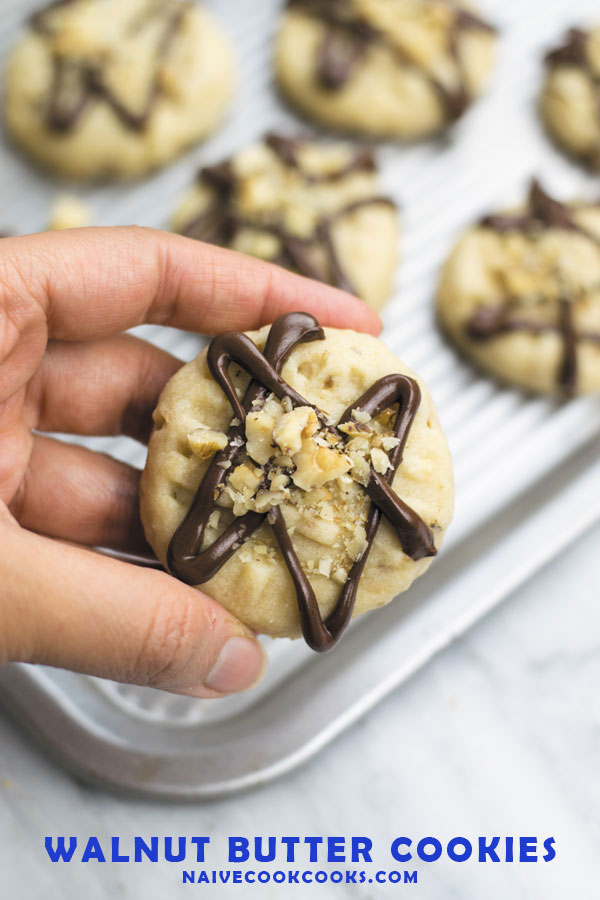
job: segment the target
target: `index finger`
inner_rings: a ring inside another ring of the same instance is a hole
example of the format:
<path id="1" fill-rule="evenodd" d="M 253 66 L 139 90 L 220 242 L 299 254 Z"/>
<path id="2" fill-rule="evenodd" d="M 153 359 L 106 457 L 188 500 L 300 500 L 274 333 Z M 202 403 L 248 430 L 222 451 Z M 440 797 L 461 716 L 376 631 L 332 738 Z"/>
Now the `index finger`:
<path id="1" fill-rule="evenodd" d="M 273 321 L 281 313 L 298 309 L 314 314 L 321 324 L 379 333 L 380 319 L 365 303 L 344 292 L 291 273 L 269 263 L 177 235 L 139 227 L 109 227 L 43 233 L 19 238 L 8 238 L 0 243 L 0 287 L 12 293 L 26 292 L 46 313 L 50 337 L 66 340 L 83 340 L 111 335 L 143 323 L 161 324 L 210 334 L 231 329 L 252 329 Z"/>

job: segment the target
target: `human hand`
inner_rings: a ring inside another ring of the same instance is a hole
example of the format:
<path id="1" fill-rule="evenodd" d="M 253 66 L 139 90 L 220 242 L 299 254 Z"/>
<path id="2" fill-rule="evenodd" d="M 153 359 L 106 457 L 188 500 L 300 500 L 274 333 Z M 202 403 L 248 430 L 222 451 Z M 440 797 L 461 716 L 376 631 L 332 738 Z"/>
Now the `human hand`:
<path id="1" fill-rule="evenodd" d="M 151 415 L 161 389 L 181 363 L 171 355 L 122 331 L 145 322 L 210 333 L 259 327 L 286 311 L 301 309 L 315 314 L 322 323 L 378 333 L 380 320 L 362 302 L 339 291 L 243 256 L 177 236 L 139 228 L 96 228 L 3 239 L 0 243 L 0 558 L 0 661 L 37 662 L 197 697 L 214 697 L 251 687 L 264 669 L 264 654 L 254 635 L 212 599 L 166 574 L 108 558 L 84 547 L 103 546 L 130 552 L 147 551 L 138 511 L 139 472 L 113 458 L 43 436 L 47 431 L 89 435 L 126 435 L 146 443 L 152 426 Z"/>

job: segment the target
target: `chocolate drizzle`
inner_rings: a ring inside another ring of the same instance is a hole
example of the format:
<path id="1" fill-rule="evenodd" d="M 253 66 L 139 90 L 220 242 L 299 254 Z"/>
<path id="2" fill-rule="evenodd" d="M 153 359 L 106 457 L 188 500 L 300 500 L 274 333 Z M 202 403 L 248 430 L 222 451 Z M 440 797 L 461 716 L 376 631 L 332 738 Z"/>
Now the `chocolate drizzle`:
<path id="1" fill-rule="evenodd" d="M 484 217 L 480 224 L 484 227 L 488 227 L 500 232 L 519 231 L 542 231 L 549 228 L 555 228 L 565 230 L 578 231 L 589 237 L 593 237 L 577 225 L 568 206 L 555 200 L 546 193 L 537 179 L 533 179 L 530 186 L 527 211 L 520 215 L 492 215 Z"/>
<path id="2" fill-rule="evenodd" d="M 335 245 L 333 230 L 342 219 L 364 207 L 376 205 L 385 205 L 395 208 L 394 202 L 385 196 L 377 195 L 361 198 L 348 204 L 330 215 L 320 217 L 312 233 L 304 238 L 294 235 L 277 219 L 252 219 L 241 214 L 236 207 L 236 192 L 239 183 L 233 165 L 227 162 L 201 169 L 198 178 L 215 190 L 215 199 L 213 204 L 182 227 L 181 232 L 186 236 L 227 247 L 242 228 L 252 228 L 275 235 L 281 245 L 281 255 L 274 261 L 303 275 L 335 286 L 353 293 L 356 291 L 339 258 Z M 338 182 L 358 171 L 371 172 L 376 168 L 373 153 L 369 148 L 357 147 L 347 163 L 332 171 L 321 173 L 309 172 L 302 166 L 300 152 L 303 142 L 269 132 L 264 141 L 286 166 L 295 169 L 308 185 Z"/>
<path id="3" fill-rule="evenodd" d="M 589 36 L 584 30 L 573 28 L 566 32 L 563 44 L 546 54 L 545 61 L 548 67 L 552 69 L 561 66 L 575 66 L 584 72 L 592 83 L 596 92 L 596 115 L 600 129 L 600 74 L 594 69 L 588 53 Z M 600 138 L 597 143 L 596 151 L 585 155 L 583 162 L 593 162 L 592 158 L 600 149 Z"/>
<path id="4" fill-rule="evenodd" d="M 600 344 L 600 333 L 577 329 L 574 320 L 574 310 L 579 298 L 564 294 L 557 300 L 557 314 L 555 323 L 528 319 L 515 310 L 520 298 L 507 298 L 500 306 L 481 306 L 467 322 L 467 334 L 474 341 L 485 341 L 510 332 L 527 332 L 532 334 L 557 333 L 562 339 L 562 356 L 557 372 L 557 385 L 566 395 L 572 395 L 577 387 L 577 347 L 583 341 Z M 527 212 L 521 215 L 494 215 L 483 218 L 480 223 L 482 227 L 490 228 L 501 233 L 520 231 L 535 235 L 551 228 L 577 232 L 600 245 L 600 240 L 590 232 L 577 224 L 569 207 L 551 198 L 543 189 L 537 180 L 533 180 L 530 189 Z"/>
<path id="5" fill-rule="evenodd" d="M 371 46 L 380 46 L 389 49 L 403 66 L 417 67 L 416 63 L 382 31 L 374 27 L 368 20 L 353 12 L 351 5 L 343 0 L 288 0 L 288 7 L 297 8 L 309 15 L 318 18 L 326 24 L 325 35 L 319 47 L 317 59 L 317 75 L 322 86 L 333 91 L 342 89 L 363 63 Z M 443 104 L 449 122 L 457 121 L 465 112 L 471 99 L 463 70 L 459 44 L 463 31 L 476 30 L 495 33 L 496 29 L 478 16 L 454 6 L 449 0 L 454 16 L 448 37 L 448 52 L 455 65 L 458 81 L 456 88 L 450 87 L 434 76 L 418 68 L 428 80 Z"/>
<path id="6" fill-rule="evenodd" d="M 157 48 L 155 72 L 150 82 L 146 103 L 140 111 L 131 110 L 107 84 L 104 66 L 100 60 L 85 59 L 55 54 L 53 58 L 53 79 L 50 89 L 46 117 L 48 127 L 54 131 L 68 133 L 77 127 L 87 109 L 95 102 L 102 101 L 108 104 L 123 125 L 131 131 L 144 131 L 160 95 L 159 66 L 167 54 L 184 18 L 188 6 L 184 3 L 158 1 L 150 5 L 149 10 L 134 26 L 132 33 L 145 27 L 158 18 L 164 19 L 164 29 Z M 63 7 L 75 5 L 82 0 L 58 0 L 47 7 L 33 15 L 30 20 L 32 28 L 41 34 L 52 35 L 51 15 Z"/>
<path id="7" fill-rule="evenodd" d="M 235 417 L 228 433 L 228 446 L 213 457 L 187 513 L 172 538 L 168 548 L 167 566 L 174 575 L 188 584 L 197 585 L 208 581 L 252 534 L 268 519 L 295 588 L 303 634 L 310 647 L 318 652 L 328 650 L 335 644 L 350 621 L 360 580 L 381 520 L 384 515 L 396 532 L 404 552 L 414 560 L 435 555 L 436 551 L 431 531 L 421 518 L 396 495 L 390 485 L 401 462 L 406 441 L 420 402 L 420 391 L 416 382 L 405 375 L 392 374 L 378 380 L 344 412 L 338 424 L 351 420 L 353 410 L 359 408 L 373 417 L 394 405 L 398 405 L 393 431 L 399 442 L 389 455 L 391 467 L 384 477 L 371 469 L 370 479 L 365 489 L 371 500 L 366 523 L 367 546 L 362 556 L 353 564 L 333 610 L 326 620 L 322 618 L 314 591 L 293 547 L 280 507 L 274 507 L 268 515 L 251 511 L 235 519 L 210 547 L 202 550 L 207 524 L 226 478 L 226 469 L 242 451 L 245 441 L 244 424 L 247 412 L 270 392 L 280 399 L 288 398 L 294 406 L 312 406 L 321 422 L 342 441 L 347 436 L 327 422 L 324 413 L 308 402 L 281 378 L 280 372 L 287 357 L 299 343 L 325 339 L 323 331 L 311 315 L 299 312 L 280 316 L 271 327 L 263 355 L 246 335 L 234 331 L 213 339 L 208 351 L 207 360 L 212 375 L 227 396 Z M 233 361 L 252 376 L 244 398 L 239 399 L 228 371 Z"/>

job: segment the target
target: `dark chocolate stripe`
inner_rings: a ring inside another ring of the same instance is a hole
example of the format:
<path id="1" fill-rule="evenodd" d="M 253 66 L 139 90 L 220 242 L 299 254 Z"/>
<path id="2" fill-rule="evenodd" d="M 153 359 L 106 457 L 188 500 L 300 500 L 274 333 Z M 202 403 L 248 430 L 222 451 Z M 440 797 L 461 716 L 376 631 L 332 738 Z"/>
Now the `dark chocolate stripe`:
<path id="1" fill-rule="evenodd" d="M 265 142 L 279 157 L 284 164 L 297 170 L 306 182 L 314 184 L 325 183 L 334 183 L 358 171 L 374 172 L 376 167 L 373 151 L 369 148 L 357 147 L 347 163 L 336 169 L 322 173 L 312 173 L 302 166 L 300 153 L 303 141 L 285 137 L 270 131 L 265 137 Z"/>
<path id="2" fill-rule="evenodd" d="M 275 507 L 266 515 L 250 512 L 236 519 L 211 547 L 202 550 L 206 527 L 225 477 L 224 462 L 232 463 L 240 451 L 245 436 L 241 424 L 230 427 L 228 446 L 213 457 L 189 509 L 170 542 L 167 557 L 168 570 L 186 583 L 197 585 L 208 581 L 265 520 L 269 521 L 294 585 L 304 637 L 313 650 L 322 651 L 329 649 L 335 644 L 350 621 L 361 576 L 383 514 L 395 530 L 405 553 L 415 560 L 437 554 L 430 528 L 393 491 L 391 484 L 401 461 L 406 441 L 420 402 L 420 392 L 417 383 L 407 376 L 395 374 L 380 379 L 350 406 L 341 417 L 340 425 L 350 420 L 354 409 L 362 409 L 373 417 L 398 403 L 398 409 L 393 430 L 400 443 L 389 453 L 391 467 L 384 477 L 371 470 L 371 478 L 365 489 L 371 498 L 366 524 L 367 547 L 364 553 L 352 566 L 332 613 L 323 621 L 315 594 L 295 552 L 280 507 Z M 301 342 L 325 339 L 316 319 L 306 313 L 291 313 L 279 317 L 271 328 L 263 355 L 246 335 L 234 331 L 215 338 L 209 348 L 207 358 L 211 373 L 226 395 L 236 417 L 242 424 L 253 403 L 271 392 L 280 398 L 288 397 L 293 406 L 310 406 L 315 409 L 322 423 L 327 422 L 324 414 L 303 398 L 282 379 L 279 373 L 287 355 Z M 251 380 L 243 400 L 239 400 L 229 373 L 229 366 L 233 360 L 250 374 Z M 337 429 L 328 425 L 343 441 L 348 438 Z"/>
<path id="3" fill-rule="evenodd" d="M 579 299 L 563 296 L 557 301 L 557 317 L 554 323 L 531 320 L 513 313 L 513 305 L 518 298 L 509 298 L 499 305 L 479 307 L 466 324 L 467 335 L 474 341 L 485 341 L 508 333 L 521 331 L 533 334 L 557 333 L 562 339 L 562 357 L 557 373 L 557 385 L 568 395 L 573 394 L 577 386 L 577 347 L 582 342 L 600 343 L 600 333 L 576 330 L 574 319 L 574 310 Z M 575 222 L 571 208 L 549 196 L 537 180 L 533 180 L 530 189 L 527 212 L 521 215 L 498 215 L 488 216 L 481 220 L 480 225 L 502 233 L 513 231 L 532 232 L 553 228 L 576 232 L 600 245 L 599 238 Z"/>
<path id="4" fill-rule="evenodd" d="M 167 564 L 172 573 L 189 584 L 200 584 L 210 579 L 233 554 L 239 545 L 263 524 L 266 515 L 251 512 L 235 520 L 209 549 L 201 551 L 208 520 L 226 477 L 226 463 L 232 465 L 245 441 L 243 428 L 246 412 L 250 410 L 254 402 L 266 396 L 267 392 L 263 386 L 254 380 L 249 383 L 241 408 L 226 368 L 222 369 L 224 344 L 228 342 L 229 334 L 220 336 L 214 349 L 215 340 L 211 344 L 211 366 L 217 373 L 217 380 L 230 400 L 235 397 L 235 408 L 240 424 L 231 426 L 228 433 L 228 446 L 213 457 L 201 483 L 188 513 L 173 536 L 168 549 Z M 313 317 L 303 313 L 292 313 L 285 318 L 281 317 L 271 326 L 263 358 L 254 345 L 256 352 L 264 361 L 269 360 L 276 376 L 288 356 L 297 344 L 324 338 L 323 332 Z M 248 347 L 244 341 L 242 351 Z M 256 362 L 256 355 L 252 353 L 252 359 Z"/>
<path id="5" fill-rule="evenodd" d="M 525 213 L 518 215 L 490 215 L 483 218 L 480 223 L 484 227 L 489 227 L 496 231 L 502 232 L 554 228 L 573 231 L 578 231 L 596 242 L 597 238 L 582 228 L 575 222 L 571 209 L 566 205 L 552 198 L 542 187 L 539 181 L 534 178 L 531 182 L 527 203 L 528 208 Z"/>
<path id="6" fill-rule="evenodd" d="M 495 34 L 496 28 L 474 14 L 458 7 L 448 0 L 454 12 L 454 18 L 449 34 L 448 51 L 454 63 L 458 78 L 457 88 L 451 88 L 421 69 L 418 65 L 381 31 L 365 19 L 355 14 L 348 5 L 334 0 L 288 0 L 288 8 L 296 8 L 323 21 L 327 27 L 318 51 L 317 62 L 317 73 L 323 87 L 334 91 L 343 88 L 365 60 L 370 46 L 377 45 L 387 48 L 404 65 L 418 69 L 428 80 L 445 107 L 446 115 L 450 122 L 456 121 L 463 115 L 471 100 L 460 56 L 459 39 L 462 31 L 477 30 Z"/>
<path id="7" fill-rule="evenodd" d="M 125 127 L 133 131 L 144 131 L 161 92 L 157 71 L 149 86 L 148 98 L 144 107 L 140 112 L 132 111 L 106 83 L 102 64 L 98 62 L 88 62 L 55 54 L 53 62 L 53 78 L 48 98 L 47 123 L 52 130 L 59 132 L 69 132 L 75 128 L 90 105 L 99 100 L 106 102 Z M 169 51 L 171 44 L 179 29 L 189 5 L 182 3 L 173 7 L 172 13 L 165 17 L 164 12 L 171 4 L 156 4 L 138 24 L 141 29 L 155 17 L 165 18 L 165 28 L 157 49 L 156 60 L 157 68 Z M 50 16 L 61 7 L 74 5 L 81 0 L 58 0 L 30 18 L 32 28 L 42 34 L 52 35 Z"/>
<path id="8" fill-rule="evenodd" d="M 186 236 L 223 246 L 229 246 L 240 229 L 247 228 L 268 232 L 278 238 L 282 246 L 281 256 L 275 261 L 306 276 L 335 286 L 351 293 L 357 293 L 337 254 L 333 234 L 334 226 L 346 216 L 370 205 L 387 205 L 394 209 L 396 205 L 391 198 L 379 195 L 361 198 L 348 204 L 334 213 L 320 218 L 311 234 L 305 237 L 299 237 L 289 232 L 280 221 L 253 220 L 249 217 L 240 215 L 236 207 L 235 193 L 238 183 L 233 166 L 229 161 L 201 169 L 198 178 L 215 190 L 215 200 L 212 205 L 185 224 L 180 231 Z M 341 167 L 322 174 L 311 173 L 302 167 L 300 157 L 302 141 L 270 133 L 264 138 L 267 144 L 285 165 L 296 170 L 307 184 L 334 183 L 360 171 L 370 172 L 376 167 L 371 149 L 359 147 Z"/>

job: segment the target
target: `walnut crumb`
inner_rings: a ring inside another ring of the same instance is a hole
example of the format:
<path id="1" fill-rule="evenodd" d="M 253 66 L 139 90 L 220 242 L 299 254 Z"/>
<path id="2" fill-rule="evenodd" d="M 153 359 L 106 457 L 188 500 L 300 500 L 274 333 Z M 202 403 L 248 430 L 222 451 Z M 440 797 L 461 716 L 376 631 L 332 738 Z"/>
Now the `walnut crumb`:
<path id="1" fill-rule="evenodd" d="M 350 420 L 338 426 L 339 430 L 349 436 L 354 436 L 368 434 L 370 433 L 367 427 L 359 422 Z"/>
<path id="2" fill-rule="evenodd" d="M 276 423 L 273 432 L 273 440 L 286 456 L 291 456 L 301 450 L 303 439 L 312 436 L 318 429 L 318 420 L 313 408 L 306 406 L 301 406 L 283 414 Z"/>
<path id="3" fill-rule="evenodd" d="M 267 463 L 276 450 L 272 438 L 275 421 L 273 417 L 264 409 L 248 413 L 245 423 L 246 443 L 246 449 L 249 456 L 258 464 L 263 465 Z"/>
<path id="4" fill-rule="evenodd" d="M 344 585 L 347 579 L 348 575 L 348 571 L 343 567 L 340 566 L 335 569 L 332 576 L 333 580 L 342 585 Z"/>
<path id="5" fill-rule="evenodd" d="M 227 445 L 228 440 L 226 434 L 203 425 L 200 426 L 187 435 L 188 446 L 194 455 L 203 460 L 209 459 L 218 451 L 224 449 Z"/>
<path id="6" fill-rule="evenodd" d="M 352 416 L 355 421 L 361 424 L 365 425 L 371 421 L 371 416 L 365 411 L 358 408 L 352 410 Z"/>
<path id="7" fill-rule="evenodd" d="M 208 519 L 208 526 L 214 529 L 218 529 L 220 518 L 220 511 L 215 509 L 210 515 Z"/>
<path id="8" fill-rule="evenodd" d="M 385 452 L 378 448 L 375 447 L 371 449 L 370 455 L 373 467 L 376 472 L 380 474 L 384 474 L 391 468 L 391 464 L 389 458 Z"/>
<path id="9" fill-rule="evenodd" d="M 246 499 L 248 499 L 254 495 L 261 483 L 263 473 L 260 468 L 253 468 L 245 462 L 234 469 L 229 478 L 229 485 Z"/>

